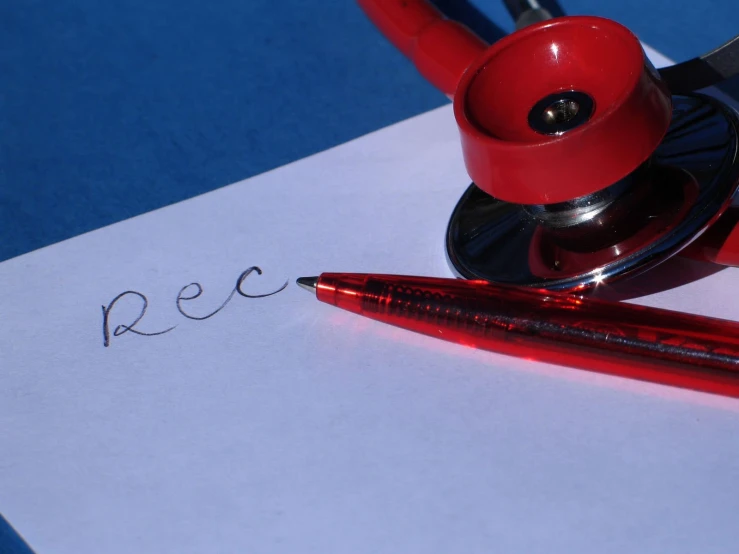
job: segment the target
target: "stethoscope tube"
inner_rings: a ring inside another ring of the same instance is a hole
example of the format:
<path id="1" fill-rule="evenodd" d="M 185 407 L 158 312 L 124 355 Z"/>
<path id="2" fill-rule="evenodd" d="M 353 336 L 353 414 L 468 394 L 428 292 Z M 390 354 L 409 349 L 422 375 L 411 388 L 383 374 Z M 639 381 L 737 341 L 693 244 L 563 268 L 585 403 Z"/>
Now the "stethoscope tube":
<path id="1" fill-rule="evenodd" d="M 739 35 L 715 49 L 703 55 L 659 70 L 662 78 L 667 82 L 668 86 L 673 94 L 681 94 L 717 85 L 739 73 Z"/>
<path id="2" fill-rule="evenodd" d="M 442 12 L 426 0 L 393 0 L 389 1 L 377 0 L 356 0 L 368 17 L 397 49 L 413 62 L 419 72 L 433 85 L 451 98 L 455 91 L 462 75 L 475 59 L 483 53 L 489 45 L 466 27 L 458 22 L 447 19 Z"/>

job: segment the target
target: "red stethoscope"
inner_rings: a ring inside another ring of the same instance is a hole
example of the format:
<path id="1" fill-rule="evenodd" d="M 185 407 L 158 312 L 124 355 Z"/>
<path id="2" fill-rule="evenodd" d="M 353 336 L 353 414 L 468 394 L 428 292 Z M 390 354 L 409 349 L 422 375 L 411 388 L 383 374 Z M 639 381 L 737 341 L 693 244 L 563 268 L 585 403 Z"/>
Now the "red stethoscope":
<path id="1" fill-rule="evenodd" d="M 732 108 L 708 95 L 692 92 L 720 82 L 739 71 L 739 42 L 735 39 L 702 57 L 657 71 L 649 62 L 638 39 L 625 26 L 601 17 L 571 16 L 553 18 L 534 1 L 505 1 L 517 22 L 517 30 L 490 46 L 461 24 L 447 19 L 427 0 L 357 0 L 368 16 L 430 82 L 453 99 L 453 112 L 459 128 L 465 165 L 473 182 L 454 209 L 446 234 L 446 252 L 452 268 L 460 277 L 514 285 L 567 291 L 588 289 L 598 284 L 636 275 L 677 254 L 719 264 L 739 266 L 739 210 L 730 206 L 739 182 L 739 118 Z"/>

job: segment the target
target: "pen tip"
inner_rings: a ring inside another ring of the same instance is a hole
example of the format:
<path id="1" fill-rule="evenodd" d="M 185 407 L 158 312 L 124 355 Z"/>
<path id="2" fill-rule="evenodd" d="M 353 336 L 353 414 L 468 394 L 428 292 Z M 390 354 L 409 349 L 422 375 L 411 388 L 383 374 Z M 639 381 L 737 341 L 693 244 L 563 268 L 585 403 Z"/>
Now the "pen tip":
<path id="1" fill-rule="evenodd" d="M 315 293 L 317 286 L 318 281 L 318 277 L 299 277 L 296 281 L 299 286 L 307 291 Z"/>

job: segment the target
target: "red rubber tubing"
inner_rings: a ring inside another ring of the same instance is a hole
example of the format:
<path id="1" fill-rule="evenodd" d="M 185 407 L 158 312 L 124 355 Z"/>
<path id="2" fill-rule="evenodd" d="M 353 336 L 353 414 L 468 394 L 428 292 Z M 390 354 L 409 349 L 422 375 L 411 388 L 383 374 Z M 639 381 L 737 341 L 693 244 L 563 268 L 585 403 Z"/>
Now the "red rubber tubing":
<path id="1" fill-rule="evenodd" d="M 453 96 L 462 75 L 475 59 L 484 52 L 489 45 L 462 24 L 449 20 L 436 8 L 426 0 L 358 0 L 359 5 L 367 16 L 393 45 L 412 61 L 420 73 L 432 84 L 449 97 Z"/>

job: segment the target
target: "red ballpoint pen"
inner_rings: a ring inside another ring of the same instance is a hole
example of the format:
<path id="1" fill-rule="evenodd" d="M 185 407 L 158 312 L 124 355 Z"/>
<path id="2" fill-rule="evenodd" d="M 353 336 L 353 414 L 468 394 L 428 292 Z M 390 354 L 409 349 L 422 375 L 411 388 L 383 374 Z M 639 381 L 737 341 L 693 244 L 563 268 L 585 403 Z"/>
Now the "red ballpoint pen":
<path id="1" fill-rule="evenodd" d="M 667 310 L 532 289 L 502 286 L 481 281 L 390 275 L 324 273 L 319 277 L 302 277 L 296 282 L 302 287 L 315 293 L 318 300 L 373 319 L 434 337 L 493 352 L 576 368 L 739 398 L 739 323 Z"/>

